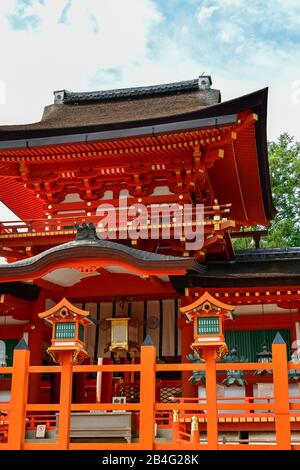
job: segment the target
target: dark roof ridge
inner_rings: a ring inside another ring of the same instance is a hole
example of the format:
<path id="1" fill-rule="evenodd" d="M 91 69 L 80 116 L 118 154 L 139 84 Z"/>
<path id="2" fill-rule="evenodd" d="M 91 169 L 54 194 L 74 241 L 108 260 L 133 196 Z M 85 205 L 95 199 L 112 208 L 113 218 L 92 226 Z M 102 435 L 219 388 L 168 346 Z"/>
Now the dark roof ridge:
<path id="1" fill-rule="evenodd" d="M 111 259 L 112 262 L 117 259 L 139 267 L 158 268 L 159 271 L 163 271 L 169 267 L 179 268 L 185 270 L 190 269 L 194 260 L 192 257 L 183 257 L 160 254 L 137 249 L 112 241 L 100 239 L 95 240 L 87 239 L 82 240 L 75 240 L 61 245 L 55 246 L 29 258 L 20 260 L 10 263 L 0 264 L 0 277 L 15 275 L 30 275 L 40 269 L 45 269 L 49 265 L 56 262 L 62 262 L 72 256 L 75 258 L 94 258 L 99 256 L 101 258 L 105 257 Z"/>
<path id="2" fill-rule="evenodd" d="M 64 250 L 80 247 L 94 247 L 111 249 L 120 252 L 126 253 L 137 259 L 147 260 L 146 259 L 157 261 L 181 261 L 185 258 L 178 256 L 164 255 L 137 249 L 112 241 L 101 239 L 100 238 L 96 240 L 75 240 L 59 245 L 54 246 L 40 253 L 29 258 L 27 258 L 10 263 L 0 264 L 0 271 L 9 267 L 17 267 L 30 265 L 50 254 Z"/>
<path id="3" fill-rule="evenodd" d="M 212 81 L 210 76 L 200 76 L 195 79 L 162 84 L 123 88 L 104 90 L 81 92 L 71 92 L 67 90 L 62 90 L 54 91 L 55 103 L 71 104 L 75 104 L 79 102 L 102 101 L 137 98 L 144 98 L 148 96 L 163 95 L 168 94 L 181 93 L 186 91 L 199 90 L 205 91 L 210 89 Z"/>
<path id="4" fill-rule="evenodd" d="M 235 261 L 249 261 L 253 262 L 270 260 L 271 259 L 282 260 L 286 260 L 290 261 L 291 259 L 298 260 L 300 259 L 300 247 L 288 247 L 284 248 L 268 248 L 250 249 L 240 250 L 236 251 L 236 256 Z"/>

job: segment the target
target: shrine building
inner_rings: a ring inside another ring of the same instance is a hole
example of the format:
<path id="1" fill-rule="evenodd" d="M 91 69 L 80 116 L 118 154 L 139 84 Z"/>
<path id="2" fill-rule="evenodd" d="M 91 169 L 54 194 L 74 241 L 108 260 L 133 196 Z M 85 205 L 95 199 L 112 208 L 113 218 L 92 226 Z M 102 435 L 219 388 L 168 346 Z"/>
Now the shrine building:
<path id="1" fill-rule="evenodd" d="M 212 449 L 230 442 L 242 446 L 264 439 L 268 443 L 277 441 L 284 447 L 300 442 L 300 401 L 298 348 L 300 339 L 300 248 L 261 249 L 261 242 L 276 212 L 272 200 L 268 163 L 266 131 L 268 90 L 264 89 L 223 102 L 220 91 L 213 88 L 210 75 L 195 79 L 159 85 L 89 92 L 54 91 L 54 103 L 46 106 L 40 121 L 32 124 L 0 126 L 0 200 L 16 215 L 14 220 L 0 222 L 0 373 L 1 442 L 10 448 L 9 421 L 19 418 L 12 413 L 14 353 L 30 349 L 28 390 L 20 448 L 31 448 L 25 441 L 34 435 L 38 423 L 45 425 L 44 443 L 58 432 L 56 403 L 62 405 L 63 383 L 53 367 L 65 367 L 60 350 L 71 351 L 75 369 L 71 386 L 71 440 L 73 421 L 81 407 L 88 414 L 87 404 L 95 403 L 104 414 L 114 416 L 102 404 L 109 403 L 124 408 L 123 418 L 130 414 L 130 425 L 123 436 L 129 443 L 148 438 L 138 430 L 145 418 L 135 408 L 146 392 L 142 390 L 142 348 L 153 348 L 156 366 L 153 420 L 157 442 L 185 442 L 180 433 L 191 434 L 194 445 L 210 443 Z M 276 397 L 279 393 L 272 367 L 272 343 L 285 345 L 286 363 L 295 363 L 296 370 L 287 365 L 287 391 L 292 412 L 289 422 L 290 445 L 280 440 Z M 207 417 L 183 407 L 189 398 L 197 410 L 210 391 L 225 408 L 218 411 L 208 404 Z M 248 237 L 253 247 L 241 251 L 234 249 L 235 239 Z M 226 370 L 226 362 L 244 364 L 244 370 Z M 87 432 L 77 437 L 115 437 L 101 430 L 99 435 Z M 61 429 L 58 440 L 62 448 L 69 447 Z M 208 355 L 215 344 L 216 357 Z M 192 236 L 199 237 L 200 243 L 193 243 Z M 275 393 L 275 411 L 270 405 Z"/>

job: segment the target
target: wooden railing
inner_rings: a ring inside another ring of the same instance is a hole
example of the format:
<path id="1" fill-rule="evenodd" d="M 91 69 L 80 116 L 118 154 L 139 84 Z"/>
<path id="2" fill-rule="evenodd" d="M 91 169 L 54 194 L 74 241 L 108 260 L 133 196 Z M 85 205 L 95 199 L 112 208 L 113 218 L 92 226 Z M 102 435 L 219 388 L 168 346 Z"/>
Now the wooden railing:
<path id="1" fill-rule="evenodd" d="M 287 363 L 286 344 L 273 344 L 272 349 L 273 356 L 272 363 L 217 363 L 217 370 L 273 370 L 274 396 L 270 398 L 268 403 L 259 403 L 260 399 L 256 397 L 245 398 L 242 403 L 226 403 L 226 399 L 217 399 L 216 395 L 207 393 L 207 399 L 189 399 L 177 398 L 169 403 L 157 402 L 155 397 L 156 373 L 170 371 L 180 372 L 197 370 L 206 371 L 206 390 L 212 390 L 210 381 L 212 376 L 208 371 L 206 363 L 156 364 L 156 351 L 154 345 L 142 345 L 140 364 L 116 365 L 73 365 L 70 361 L 57 366 L 29 366 L 30 351 L 26 349 L 15 349 L 12 367 L 1 368 L 3 373 L 12 374 L 11 399 L 9 403 L 0 404 L 0 412 L 7 415 L 7 442 L 0 444 L 0 449 L 36 449 L 40 450 L 53 449 L 107 449 L 113 450 L 120 449 L 126 450 L 177 449 L 237 449 L 241 450 L 258 449 L 300 449 L 300 445 L 292 445 L 291 432 L 291 425 L 298 425 L 300 418 L 299 403 L 294 402 L 297 397 L 289 398 L 288 385 L 288 370 L 300 370 L 300 363 Z M 137 438 L 132 443 L 118 442 L 70 442 L 70 419 L 71 413 L 92 411 L 90 410 L 104 410 L 108 412 L 115 410 L 125 410 L 138 416 L 139 430 Z M 89 373 L 92 372 L 135 372 L 140 378 L 140 401 L 136 403 L 117 404 L 113 403 L 72 403 L 72 378 L 74 373 Z M 236 420 L 239 416 L 245 420 L 257 418 L 261 416 L 272 424 L 276 443 L 249 445 L 241 443 L 227 444 L 211 438 L 218 434 L 219 420 L 225 416 Z M 61 373 L 60 403 L 52 404 L 27 403 L 29 375 L 44 373 Z M 47 422 L 49 428 L 54 428 L 54 414 L 59 412 L 59 422 L 57 438 L 50 442 L 42 439 L 34 442 L 25 439 L 25 429 L 34 429 L 38 422 Z M 193 412 L 199 425 L 204 426 L 205 440 L 199 440 L 198 429 L 187 432 L 174 423 L 173 416 L 190 417 Z M 172 415 L 173 436 L 168 443 L 155 438 L 155 422 L 164 419 L 169 420 Z M 241 410 L 241 414 L 237 415 L 235 410 Z M 181 433 L 181 438 L 178 438 L 177 432 Z M 224 410 L 230 413 L 225 415 Z"/>

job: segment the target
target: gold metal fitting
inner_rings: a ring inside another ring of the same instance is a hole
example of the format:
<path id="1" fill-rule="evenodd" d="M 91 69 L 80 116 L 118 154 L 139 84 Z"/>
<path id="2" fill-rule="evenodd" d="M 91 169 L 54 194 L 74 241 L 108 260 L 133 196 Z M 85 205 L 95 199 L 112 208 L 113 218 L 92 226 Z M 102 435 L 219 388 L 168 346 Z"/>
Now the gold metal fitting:
<path id="1" fill-rule="evenodd" d="M 198 429 L 198 417 L 194 415 L 192 418 L 191 430 L 193 431 L 197 431 Z"/>

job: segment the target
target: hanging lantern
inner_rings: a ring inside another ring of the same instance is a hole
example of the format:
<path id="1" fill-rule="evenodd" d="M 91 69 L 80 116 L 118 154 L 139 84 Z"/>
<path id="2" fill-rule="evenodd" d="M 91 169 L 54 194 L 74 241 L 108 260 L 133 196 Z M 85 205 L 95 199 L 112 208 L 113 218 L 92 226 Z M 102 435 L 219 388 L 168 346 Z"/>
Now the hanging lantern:
<path id="1" fill-rule="evenodd" d="M 272 352 L 270 351 L 269 350 L 266 344 L 264 344 L 261 352 L 257 353 L 257 356 L 258 362 L 263 363 L 268 363 L 272 362 Z"/>
<path id="2" fill-rule="evenodd" d="M 300 370 L 296 369 L 289 369 L 288 376 L 289 376 L 289 380 L 294 381 L 292 382 L 300 381 Z M 292 352 L 290 363 L 297 363 L 297 365 L 300 361 L 300 356 L 299 349 L 297 349 L 293 354 Z"/>
<path id="3" fill-rule="evenodd" d="M 193 370 L 192 374 L 189 378 L 188 380 L 194 384 L 205 384 L 206 382 L 206 375 L 204 370 Z M 192 354 L 188 354 L 186 357 L 188 361 L 194 363 L 198 363 L 198 364 L 202 362 L 199 357 L 199 355 L 195 352 Z"/>
<path id="4" fill-rule="evenodd" d="M 105 320 L 109 322 L 109 326 L 106 331 L 107 335 L 107 345 L 105 349 L 105 352 L 109 351 L 114 353 L 115 357 L 119 358 L 128 353 L 133 357 L 134 357 L 138 348 L 138 322 L 130 317 L 116 317 L 112 318 L 108 318 Z"/>
<path id="5" fill-rule="evenodd" d="M 266 344 L 265 343 L 262 347 L 262 350 L 258 353 L 257 354 L 257 362 L 262 363 L 271 363 L 272 361 L 272 352 L 270 351 L 269 350 Z M 273 371 L 269 370 L 260 369 L 255 371 L 255 374 L 262 375 L 269 373 L 267 374 L 272 374 L 272 372 Z"/>
<path id="6" fill-rule="evenodd" d="M 246 381 L 244 377 L 244 371 L 242 370 L 227 370 L 226 373 L 226 377 L 223 381 L 223 383 L 227 386 L 235 385 L 242 386 L 246 384 Z M 238 356 L 237 352 L 237 348 L 232 348 L 230 352 L 225 356 L 223 361 L 231 363 L 248 362 L 248 359 L 241 357 Z"/>
<path id="7" fill-rule="evenodd" d="M 6 367 L 7 365 L 6 347 L 6 343 L 2 340 L 0 340 L 0 367 Z"/>

